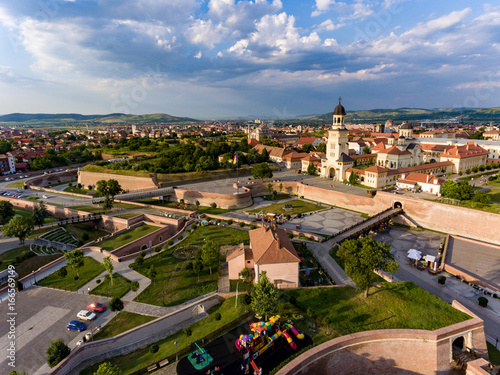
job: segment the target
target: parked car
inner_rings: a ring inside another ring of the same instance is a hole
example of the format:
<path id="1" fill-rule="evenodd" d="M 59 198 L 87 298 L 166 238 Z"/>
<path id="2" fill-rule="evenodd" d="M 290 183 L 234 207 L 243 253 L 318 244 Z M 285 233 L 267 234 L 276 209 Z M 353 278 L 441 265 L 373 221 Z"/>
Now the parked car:
<path id="1" fill-rule="evenodd" d="M 85 320 L 87 321 L 92 320 L 96 318 L 96 314 L 88 310 L 81 310 L 77 315 L 78 319 Z"/>
<path id="2" fill-rule="evenodd" d="M 43 195 L 42 198 L 48 199 L 50 197 L 47 195 Z"/>
<path id="3" fill-rule="evenodd" d="M 81 332 L 86 329 L 86 324 L 80 321 L 76 320 L 73 320 L 67 324 L 67 329 L 76 331 Z"/>
<path id="4" fill-rule="evenodd" d="M 87 305 L 87 310 L 95 312 L 103 312 L 106 310 L 106 306 L 102 304 L 97 302 L 94 302 Z"/>

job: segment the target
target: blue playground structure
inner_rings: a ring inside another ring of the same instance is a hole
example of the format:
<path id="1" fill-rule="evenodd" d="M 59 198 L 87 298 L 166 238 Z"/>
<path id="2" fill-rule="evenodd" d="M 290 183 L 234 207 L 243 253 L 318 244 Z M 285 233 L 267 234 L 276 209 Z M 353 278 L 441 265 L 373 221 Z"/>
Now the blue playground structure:
<path id="1" fill-rule="evenodd" d="M 206 350 L 202 348 L 198 345 L 198 340 L 194 341 L 196 342 L 191 342 L 191 353 L 188 357 L 190 362 L 196 370 L 200 370 L 204 368 L 210 364 L 213 360 L 212 356 L 210 356 Z"/>

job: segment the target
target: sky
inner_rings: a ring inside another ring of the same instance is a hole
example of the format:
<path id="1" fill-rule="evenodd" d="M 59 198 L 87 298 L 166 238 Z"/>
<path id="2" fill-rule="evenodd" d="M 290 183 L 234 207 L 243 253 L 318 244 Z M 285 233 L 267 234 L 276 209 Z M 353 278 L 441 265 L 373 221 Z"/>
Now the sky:
<path id="1" fill-rule="evenodd" d="M 497 1 L 467 0 L 249 0 L 0 0 L 0 114 L 19 112 L 26 113 L 138 114 L 159 113 L 202 119 L 217 119 L 248 116 L 282 119 L 300 115 L 321 114 L 333 111 L 340 95 L 345 109 L 484 107 L 500 106 L 500 6 Z"/>

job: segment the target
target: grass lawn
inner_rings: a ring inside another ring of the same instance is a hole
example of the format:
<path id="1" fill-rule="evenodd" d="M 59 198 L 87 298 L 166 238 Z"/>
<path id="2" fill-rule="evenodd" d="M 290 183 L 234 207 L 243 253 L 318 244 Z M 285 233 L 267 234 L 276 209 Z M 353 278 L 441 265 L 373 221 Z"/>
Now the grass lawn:
<path id="1" fill-rule="evenodd" d="M 70 187 L 69 186 L 64 189 L 65 192 L 69 192 L 74 193 L 86 195 L 88 193 L 92 191 L 84 188 L 80 188 L 76 187 L 76 183 L 74 181 L 73 183 L 74 185 Z"/>
<path id="2" fill-rule="evenodd" d="M 129 312 L 125 311 L 121 311 L 114 317 L 98 332 L 94 336 L 94 340 L 98 340 L 107 338 L 112 337 L 148 322 L 156 319 L 156 317 L 143 315 Z"/>
<path id="3" fill-rule="evenodd" d="M 486 184 L 492 186 L 500 187 L 500 179 L 495 179 L 497 180 L 490 181 Z"/>
<path id="4" fill-rule="evenodd" d="M 37 229 L 34 230 L 31 234 L 26 237 L 28 239 L 33 239 L 53 230 L 57 228 L 57 226 L 51 226 L 49 227 L 45 227 Z"/>
<path id="5" fill-rule="evenodd" d="M 263 211 L 264 214 L 271 213 L 278 215 L 285 214 L 294 215 L 315 211 L 322 209 L 325 209 L 325 207 L 315 204 L 301 200 L 292 200 L 287 202 L 279 203 L 275 203 L 265 207 L 260 208 L 247 211 L 245 212 L 252 213 L 257 213 Z M 282 207 L 286 204 L 292 204 L 293 210 L 289 211 L 285 211 Z"/>
<path id="6" fill-rule="evenodd" d="M 490 197 L 491 201 L 494 201 L 500 203 L 500 189 L 493 189 L 487 192 L 487 193 Z"/>
<path id="7" fill-rule="evenodd" d="M 14 207 L 15 216 L 16 215 L 18 215 L 22 217 L 32 218 L 33 214 L 33 211 L 20 208 L 16 207 Z M 45 223 L 57 222 L 59 219 L 53 216 L 48 216 L 50 217 L 45 218 Z"/>
<path id="8" fill-rule="evenodd" d="M 122 246 L 146 235 L 160 229 L 160 227 L 143 224 L 142 225 L 115 236 L 113 236 L 105 240 L 101 243 L 99 245 L 102 249 L 110 251 L 114 250 Z"/>
<path id="9" fill-rule="evenodd" d="M 499 366 L 500 364 L 500 351 L 492 344 L 488 342 L 487 343 L 488 355 L 491 363 L 497 366 Z"/>
<path id="10" fill-rule="evenodd" d="M 236 211 L 234 210 L 218 208 L 212 208 L 209 206 L 201 206 L 197 207 L 196 205 L 186 204 L 181 205 L 180 203 L 176 202 L 160 201 L 157 199 L 149 198 L 151 199 L 144 199 L 137 202 L 141 203 L 163 207 L 181 209 L 185 208 L 187 210 L 196 211 L 200 214 L 215 214 L 213 215 L 222 214 L 227 212 Z M 183 213 L 171 211 L 178 215 Z"/>
<path id="11" fill-rule="evenodd" d="M 104 362 L 110 362 L 118 367 L 123 371 L 123 375 L 128 375 L 149 365 L 156 360 L 160 360 L 169 356 L 175 355 L 176 349 L 174 342 L 177 341 L 179 351 L 190 345 L 191 342 L 204 337 L 208 334 L 238 318 L 247 312 L 248 308 L 243 301 L 243 295 L 239 295 L 238 306 L 235 310 L 235 296 L 226 300 L 220 305 L 216 306 L 209 310 L 209 316 L 189 326 L 192 332 L 192 336 L 188 336 L 182 331 L 178 332 L 164 339 L 157 342 L 159 346 L 159 352 L 155 354 L 149 353 L 149 346 L 123 356 L 108 359 Z M 99 363 L 82 371 L 79 375 L 91 375 L 98 369 Z M 215 321 L 215 315 L 218 311 L 221 315 L 221 321 Z"/>
<path id="12" fill-rule="evenodd" d="M 106 279 L 102 282 L 95 288 L 91 290 L 89 294 L 103 296 L 113 298 L 121 298 L 130 291 L 131 285 L 131 281 L 117 273 L 113 273 L 113 285 Z"/>
<path id="13" fill-rule="evenodd" d="M 56 255 L 44 256 L 34 256 L 24 260 L 19 263 L 16 267 L 16 271 L 19 275 L 19 278 L 26 276 L 32 272 L 45 265 L 60 257 L 61 253 Z M 15 261 L 17 257 L 29 252 L 29 245 L 23 245 L 0 254 L 0 271 L 6 269 L 8 265 Z"/>
<path id="14" fill-rule="evenodd" d="M 71 206 L 70 208 L 77 210 L 85 211 L 91 213 L 96 213 L 109 212 L 113 210 L 104 210 L 102 206 L 100 205 L 77 205 L 75 206 Z M 136 209 L 139 207 L 138 206 L 130 204 L 118 202 L 113 203 L 113 208 L 132 209 Z"/>
<path id="15" fill-rule="evenodd" d="M 56 272 L 45 278 L 38 283 L 38 285 L 56 288 L 76 290 L 80 288 L 88 282 L 96 277 L 104 271 L 104 267 L 92 258 L 84 257 L 84 265 L 79 270 L 80 280 L 75 280 L 76 273 L 74 269 L 70 267 L 66 267 L 68 272 L 66 278 L 61 278 Z"/>
<path id="16" fill-rule="evenodd" d="M 458 205 L 458 206 L 463 207 L 470 208 L 487 212 L 496 213 L 500 213 L 500 205 L 496 203 L 483 204 L 478 202 L 474 202 L 467 200 L 463 201 L 460 201 Z M 445 201 L 439 200 L 438 202 L 444 204 L 456 205 Z"/>
<path id="17" fill-rule="evenodd" d="M 238 291 L 239 293 L 243 292 L 250 291 L 253 289 L 253 282 L 247 282 L 235 280 L 230 280 L 230 291 L 235 293 L 237 285 L 238 287 Z"/>
<path id="18" fill-rule="evenodd" d="M 68 224 L 64 226 L 67 232 L 72 235 L 79 240 L 83 240 L 84 233 L 88 233 L 89 239 L 83 242 L 88 242 L 96 240 L 101 237 L 102 237 L 111 233 L 105 231 L 94 228 L 92 224 L 82 223 L 76 224 Z"/>
<path id="19" fill-rule="evenodd" d="M 303 321 L 295 321 L 295 324 L 307 334 L 311 335 L 315 345 L 338 336 L 369 330 L 400 328 L 434 330 L 469 319 L 468 315 L 453 308 L 445 302 L 409 282 L 398 282 L 396 283 L 386 283 L 379 289 L 371 289 L 368 299 L 363 298 L 363 291 L 349 287 L 345 287 L 290 290 L 283 293 L 296 299 L 295 306 L 289 303 L 285 304 L 283 315 L 293 318 L 293 314 L 299 314 L 307 318 Z M 330 322 L 328 327 L 317 321 L 316 317 L 329 318 Z M 308 308 L 312 316 L 307 315 Z"/>
<path id="20" fill-rule="evenodd" d="M 10 186 L 8 187 L 17 188 L 23 188 L 24 184 L 24 181 L 17 181 L 8 185 Z"/>
<path id="21" fill-rule="evenodd" d="M 275 198 L 276 199 L 271 199 L 274 197 L 271 195 L 267 195 L 265 196 L 265 200 L 270 201 L 277 201 L 291 198 L 292 197 L 290 194 L 282 193 L 278 193 Z"/>
<path id="22" fill-rule="evenodd" d="M 134 267 L 134 269 L 147 277 L 149 268 L 152 264 L 157 272 L 156 282 L 148 286 L 135 300 L 139 302 L 157 305 L 174 306 L 217 289 L 218 273 L 213 270 L 212 276 L 208 269 L 201 272 L 199 279 L 195 272 L 185 269 L 190 260 L 183 260 L 175 258 L 172 254 L 175 249 L 185 246 L 192 245 L 201 247 L 204 243 L 204 239 L 214 241 L 220 245 L 236 245 L 242 242 L 249 244 L 249 239 L 248 232 L 236 229 L 213 226 L 199 227 L 186 238 L 183 242 L 168 250 L 154 257 L 146 259 L 140 267 Z"/>
<path id="23" fill-rule="evenodd" d="M 129 219 L 140 215 L 143 213 L 136 212 L 134 213 L 129 213 L 118 215 L 114 215 L 114 217 L 116 217 L 124 219 Z"/>

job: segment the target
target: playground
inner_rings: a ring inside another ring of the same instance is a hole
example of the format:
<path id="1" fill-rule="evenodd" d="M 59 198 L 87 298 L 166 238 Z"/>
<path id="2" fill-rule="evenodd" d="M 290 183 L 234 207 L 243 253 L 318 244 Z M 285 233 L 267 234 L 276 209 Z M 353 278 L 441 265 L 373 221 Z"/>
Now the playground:
<path id="1" fill-rule="evenodd" d="M 180 360 L 177 366 L 177 373 L 186 375 L 203 374 L 236 375 L 245 373 L 241 369 L 242 363 L 244 367 L 249 364 L 249 374 L 254 374 L 255 369 L 262 369 L 262 374 L 266 374 L 295 353 L 307 346 L 312 344 L 312 339 L 296 330 L 290 322 L 282 322 L 277 315 L 266 322 L 255 319 L 249 321 L 206 345 L 201 342 L 194 342 L 191 353 Z M 197 369 L 203 363 L 205 367 Z"/>

